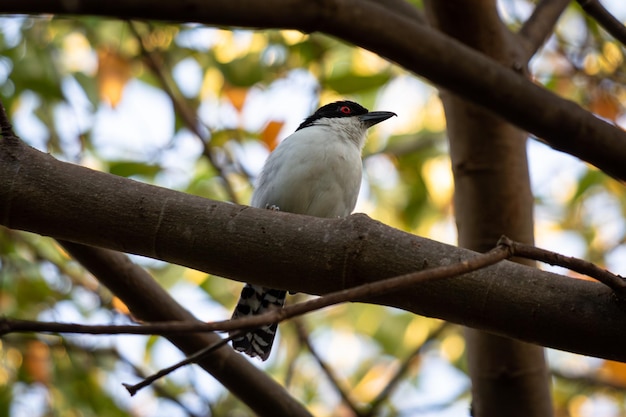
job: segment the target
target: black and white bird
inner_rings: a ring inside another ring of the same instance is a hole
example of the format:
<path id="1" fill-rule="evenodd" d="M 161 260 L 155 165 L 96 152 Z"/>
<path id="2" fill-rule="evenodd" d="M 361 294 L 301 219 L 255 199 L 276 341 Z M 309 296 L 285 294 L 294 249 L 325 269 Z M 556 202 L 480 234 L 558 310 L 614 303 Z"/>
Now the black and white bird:
<path id="1" fill-rule="evenodd" d="M 338 101 L 319 108 L 315 113 L 304 120 L 293 134 L 284 139 L 268 158 L 262 170 L 250 206 L 327 218 L 347 217 L 355 207 L 360 188 L 362 173 L 361 151 L 365 143 L 367 129 L 395 115 L 395 113 L 386 111 L 369 111 L 357 103 L 349 101 Z M 236 318 L 264 313 L 270 309 L 283 307 L 287 292 L 246 283 L 232 317 Z M 234 349 L 265 361 L 270 353 L 278 325 L 274 324 L 253 330 L 232 340 Z"/>

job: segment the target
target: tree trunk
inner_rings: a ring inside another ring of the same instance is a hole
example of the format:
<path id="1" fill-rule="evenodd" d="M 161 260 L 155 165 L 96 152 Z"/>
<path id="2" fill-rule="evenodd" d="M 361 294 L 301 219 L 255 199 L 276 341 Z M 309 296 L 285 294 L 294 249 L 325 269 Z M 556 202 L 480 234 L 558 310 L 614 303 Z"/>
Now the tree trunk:
<path id="1" fill-rule="evenodd" d="M 441 94 L 446 114 L 455 187 L 454 203 L 460 246 L 479 251 L 489 250 L 502 234 L 527 243 L 533 243 L 533 199 L 530 187 L 526 151 L 526 134 L 493 114 L 443 90 Z M 478 417 L 501 416 L 552 416 L 548 374 L 542 347 L 467 328 L 466 335 L 468 366 L 472 381 L 473 415 Z M 520 68 L 522 53 L 513 35 L 500 21 L 494 0 L 464 0 L 445 2 L 435 0 L 427 2 L 430 21 L 441 30 L 487 55 L 509 68 Z"/>

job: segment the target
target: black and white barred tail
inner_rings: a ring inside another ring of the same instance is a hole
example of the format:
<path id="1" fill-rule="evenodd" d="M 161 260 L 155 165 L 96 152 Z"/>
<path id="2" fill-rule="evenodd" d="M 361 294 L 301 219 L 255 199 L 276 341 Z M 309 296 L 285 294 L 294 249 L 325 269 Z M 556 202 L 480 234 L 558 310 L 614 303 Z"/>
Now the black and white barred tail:
<path id="1" fill-rule="evenodd" d="M 273 309 L 283 307 L 287 291 L 271 289 L 265 287 L 248 284 L 246 284 L 242 290 L 240 298 L 232 316 L 232 319 L 261 314 Z M 243 352 L 252 357 L 258 357 L 263 361 L 267 359 L 271 351 L 277 328 L 277 324 L 273 324 L 255 329 L 243 335 L 232 340 L 233 348 L 238 351 Z"/>

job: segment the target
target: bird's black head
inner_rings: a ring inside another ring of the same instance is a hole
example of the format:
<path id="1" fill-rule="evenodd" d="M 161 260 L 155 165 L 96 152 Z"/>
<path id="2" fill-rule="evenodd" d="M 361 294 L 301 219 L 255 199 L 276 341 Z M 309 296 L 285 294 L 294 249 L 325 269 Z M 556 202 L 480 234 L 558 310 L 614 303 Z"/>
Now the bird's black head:
<path id="1" fill-rule="evenodd" d="M 306 118 L 300 125 L 297 130 L 313 125 L 315 121 L 324 118 L 335 118 L 356 116 L 363 115 L 368 113 L 368 109 L 367 109 L 355 102 L 343 100 L 345 101 L 339 101 L 327 104 L 321 107 L 312 115 Z"/>

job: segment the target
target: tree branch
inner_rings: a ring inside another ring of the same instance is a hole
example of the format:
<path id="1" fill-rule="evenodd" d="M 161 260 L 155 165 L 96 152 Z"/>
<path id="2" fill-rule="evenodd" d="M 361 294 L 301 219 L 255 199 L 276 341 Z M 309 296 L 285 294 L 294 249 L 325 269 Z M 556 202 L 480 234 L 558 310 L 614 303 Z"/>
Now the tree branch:
<path id="1" fill-rule="evenodd" d="M 291 305 L 262 314 L 230 320 L 208 323 L 193 322 L 189 323 L 169 322 L 150 324 L 141 326 L 131 325 L 84 325 L 69 323 L 44 322 L 4 319 L 0 319 L 0 335 L 12 332 L 47 332 L 101 334 L 179 334 L 183 332 L 244 330 L 279 322 L 330 306 L 350 301 L 364 300 L 405 289 L 410 286 L 457 276 L 484 268 L 506 259 L 511 253 L 513 243 L 500 244 L 491 251 L 450 265 L 445 265 L 410 273 L 341 290 L 307 301 Z M 112 261 L 116 261 L 115 265 L 121 262 L 131 262 L 120 253 L 118 260 L 116 254 L 98 253 L 102 249 L 93 248 L 69 242 L 61 241 L 62 245 L 89 265 L 89 257 L 110 256 Z M 137 273 L 142 270 L 137 267 Z M 104 277 L 104 282 L 110 282 Z"/>
<path id="2" fill-rule="evenodd" d="M 626 300 L 626 280 L 622 277 L 599 267 L 590 262 L 572 257 L 568 257 L 554 252 L 518 242 L 514 242 L 504 236 L 500 241 L 500 243 L 510 246 L 512 253 L 517 256 L 542 262 L 552 265 L 557 265 L 588 276 L 594 278 L 613 290 L 618 297 Z"/>
<path id="3" fill-rule="evenodd" d="M 533 12 L 521 28 L 518 33 L 523 41 L 523 43 L 527 56 L 527 63 L 554 31 L 554 28 L 558 20 L 570 2 L 570 0 L 543 0 L 538 3 Z"/>
<path id="4" fill-rule="evenodd" d="M 401 381 L 412 367 L 414 366 L 427 345 L 427 343 L 440 337 L 445 329 L 449 327 L 449 323 L 444 322 L 434 331 L 428 335 L 427 339 L 410 353 L 403 361 L 401 365 L 390 379 L 384 388 L 369 405 L 369 408 L 367 412 L 363 417 L 372 417 L 380 414 L 378 412 L 383 403 L 388 399 Z"/>
<path id="5" fill-rule="evenodd" d="M 441 94 L 445 112 L 452 170 L 455 184 L 454 207 L 459 245 L 479 252 L 490 250 L 494 242 L 504 232 L 524 242 L 533 242 L 533 201 L 528 172 L 526 150 L 526 133 L 470 102 L 452 94 Z M 484 417 L 506 415 L 511 417 L 544 416 L 551 414 L 552 408 L 549 386 L 549 377 L 543 351 L 540 347 L 513 339 L 474 329 L 465 329 L 467 365 L 472 385 L 472 414 Z M 431 12 L 437 28 L 483 53 L 506 67 L 518 67 L 527 61 L 522 45 L 504 24 L 498 15 L 496 0 L 459 0 L 452 2 L 429 0 L 425 3 Z"/>
<path id="6" fill-rule="evenodd" d="M 161 63 L 156 57 L 154 52 L 147 49 L 143 38 L 134 22 L 129 22 L 130 31 L 137 40 L 142 54 L 148 67 L 156 77 L 161 87 L 170 99 L 176 112 L 190 132 L 198 139 L 202 146 L 202 153 L 207 159 L 209 163 L 216 171 L 222 183 L 230 202 L 238 203 L 238 199 L 225 171 L 221 164 L 214 158 L 212 147 L 210 143 L 210 138 L 203 134 L 198 126 L 199 122 L 196 114 L 182 98 L 180 93 L 174 90 L 174 83 L 170 82 L 161 67 Z"/>
<path id="7" fill-rule="evenodd" d="M 142 320 L 149 321 L 173 320 L 201 324 L 196 318 L 180 305 L 161 287 L 157 284 L 147 272 L 130 261 L 128 257 L 120 253 L 64 241 L 62 245 L 67 251 L 125 303 L 135 316 Z M 255 367 L 241 355 L 229 348 L 222 348 L 215 351 L 197 363 L 258 414 L 266 416 L 293 416 L 310 417 L 308 411 L 298 402 L 286 393 L 282 387 L 267 375 Z M 166 337 L 182 351 L 190 355 L 224 340 L 217 335 L 209 333 L 201 334 L 178 334 Z"/>
<path id="8" fill-rule="evenodd" d="M 59 161 L 19 142 L 0 141 L 0 224 L 70 241 L 148 256 L 230 278 L 271 287 L 313 294 L 322 294 L 440 265 L 448 265 L 476 256 L 473 252 L 435 242 L 391 228 L 361 215 L 353 215 L 345 219 L 324 219 L 226 204 L 118 177 Z M 568 278 L 505 261 L 480 271 L 449 280 L 423 283 L 408 290 L 367 298 L 368 302 L 398 307 L 418 314 L 438 318 L 555 348 L 618 360 L 626 360 L 626 334 L 620 331 L 626 319 L 626 311 L 610 289 L 601 284 Z M 154 310 L 154 300 L 140 296 L 146 312 Z M 116 293 L 127 292 L 111 287 L 122 283 L 113 282 L 106 284 Z M 172 316 L 159 316 L 151 320 L 168 320 Z M 141 294 L 143 290 L 136 288 L 129 294 Z"/>
<path id="9" fill-rule="evenodd" d="M 140 390 L 150 385 L 159 379 L 168 375 L 184 366 L 198 362 L 205 358 L 209 358 L 211 354 L 220 348 L 228 344 L 233 339 L 240 336 L 242 334 L 238 332 L 228 337 L 219 340 L 188 356 L 184 359 L 171 366 L 164 368 L 153 374 L 146 377 L 136 384 L 130 384 L 124 383 L 122 384 L 127 390 L 132 397 Z M 289 398 L 289 396 L 285 391 L 284 395 Z M 246 385 L 248 385 L 246 380 Z"/>
<path id="10" fill-rule="evenodd" d="M 626 146 L 626 133 L 612 125 L 601 120 L 571 101 L 560 98 L 483 55 L 410 17 L 370 0 L 329 0 L 322 2 L 310 2 L 299 0 L 273 0 L 265 3 L 246 0 L 189 0 L 174 2 L 162 0 L 112 0 L 107 2 L 51 0 L 5 0 L 0 7 L 0 13 L 57 13 L 62 14 L 112 16 L 130 19 L 150 19 L 185 22 L 191 21 L 214 25 L 237 27 L 297 29 L 306 32 L 320 31 L 335 36 L 376 53 L 452 92 L 485 108 L 541 138 L 554 148 L 566 152 L 592 164 L 618 179 L 626 180 Z"/>
<path id="11" fill-rule="evenodd" d="M 346 406 L 351 410 L 354 417 L 362 417 L 362 414 L 357 405 L 355 400 L 352 399 L 350 394 L 341 382 L 334 371 L 319 355 L 310 342 L 308 333 L 301 320 L 295 320 L 294 323 L 300 344 L 303 344 L 313 357 L 331 384 L 339 394 Z"/>
<path id="12" fill-rule="evenodd" d="M 378 3 L 383 7 L 400 15 L 402 15 L 412 18 L 416 23 L 423 24 L 427 24 L 426 20 L 420 11 L 412 4 L 404 0 L 369 0 Z"/>
<path id="13" fill-rule="evenodd" d="M 511 244 L 501 244 L 492 251 L 458 263 L 424 270 L 335 292 L 318 298 L 259 315 L 215 323 L 164 323 L 141 326 L 80 325 L 76 324 L 0 319 L 0 335 L 18 331 L 63 332 L 72 333 L 107 334 L 116 333 L 150 334 L 157 330 L 161 330 L 168 334 L 180 334 L 182 327 L 187 331 L 210 330 L 240 330 L 223 340 L 214 334 L 208 335 L 215 339 L 213 343 L 190 355 L 185 359 L 150 376 L 135 385 L 123 384 L 131 395 L 155 381 L 188 364 L 197 363 L 225 345 L 234 338 L 239 336 L 242 330 L 272 323 L 278 323 L 329 306 L 353 300 L 370 298 L 373 294 L 378 296 L 419 283 L 447 278 L 483 268 L 498 262 L 510 255 Z M 95 269 L 96 277 L 101 276 L 102 271 L 92 267 L 95 262 L 99 262 L 100 258 L 109 258 L 108 275 L 122 275 L 129 270 L 133 271 L 131 278 L 138 282 L 151 278 L 142 269 L 135 266 L 123 255 L 97 248 L 61 241 L 62 245 L 72 254 L 80 260 Z M 319 359 L 305 337 L 308 348 L 338 388 L 347 404 L 358 414 L 354 404 L 339 386 L 333 374 Z M 126 292 L 119 294 L 119 298 L 127 298 Z M 299 334 L 304 334 L 303 328 L 298 328 Z M 123 268 L 119 268 L 121 264 L 131 264 Z M 103 275 L 103 281 L 109 281 L 107 277 Z M 209 372 L 214 373 L 214 369 L 210 367 Z"/>
<path id="14" fill-rule="evenodd" d="M 577 0 L 582 9 L 601 25 L 607 32 L 624 45 L 626 45 L 626 27 L 609 12 L 604 7 L 598 0 Z"/>

